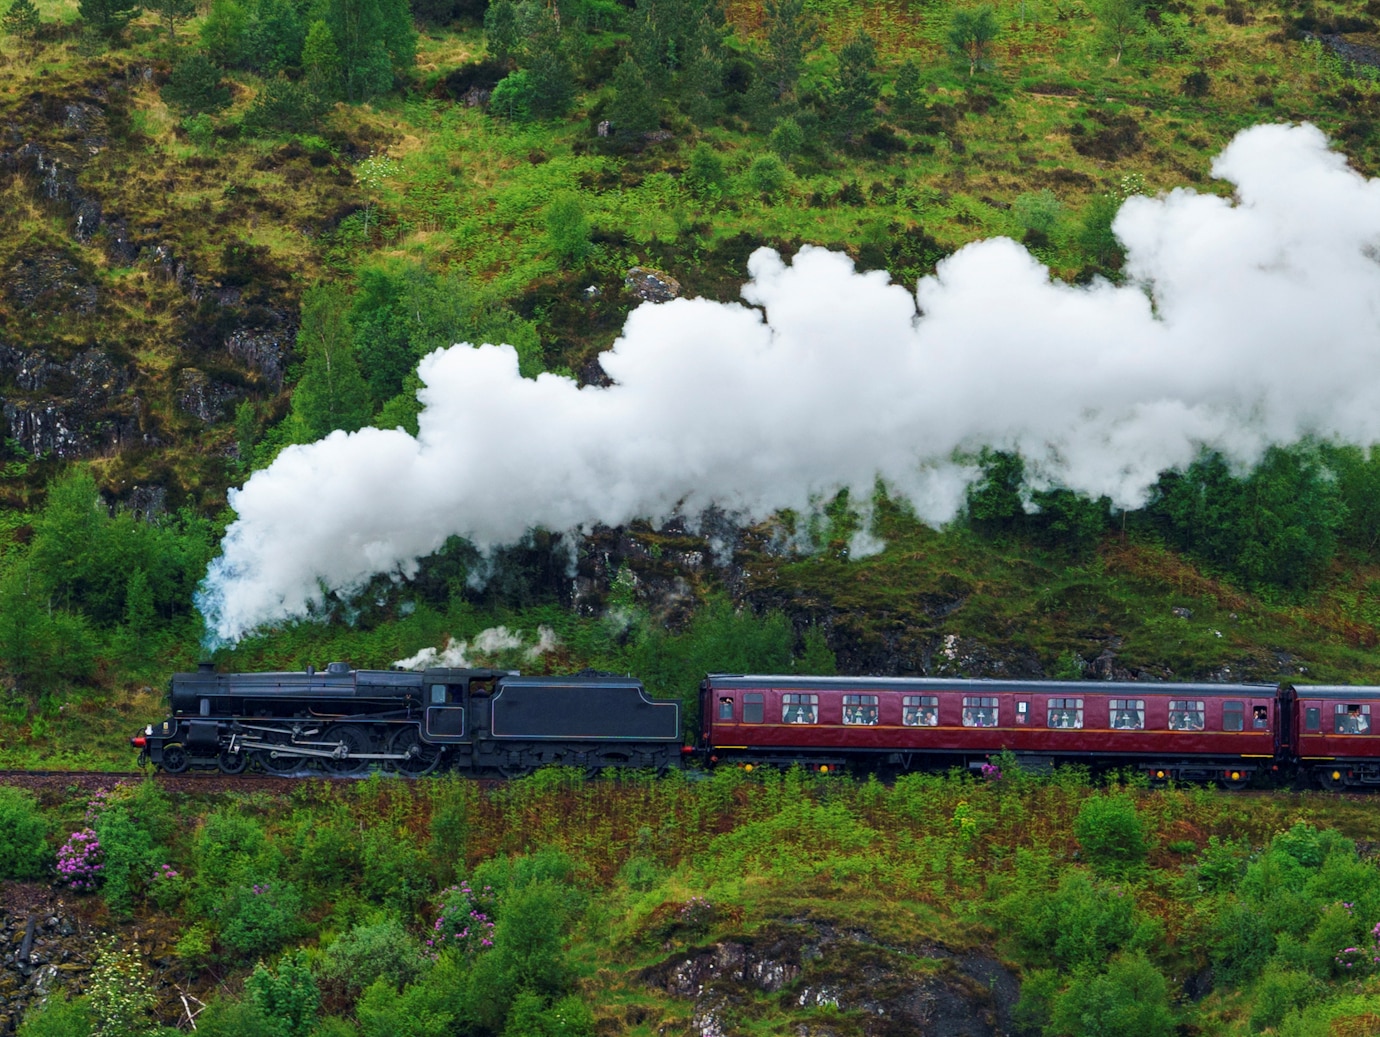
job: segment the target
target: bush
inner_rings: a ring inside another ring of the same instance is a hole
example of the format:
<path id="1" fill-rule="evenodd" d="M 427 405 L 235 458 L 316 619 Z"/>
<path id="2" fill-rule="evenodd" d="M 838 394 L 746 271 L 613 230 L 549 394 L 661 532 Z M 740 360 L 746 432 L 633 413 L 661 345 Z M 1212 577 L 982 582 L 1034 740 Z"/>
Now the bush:
<path id="1" fill-rule="evenodd" d="M 723 160 L 707 142 L 700 142 L 691 153 L 684 178 L 687 188 L 700 200 L 712 200 L 722 195 L 726 189 L 727 179 Z"/>
<path id="2" fill-rule="evenodd" d="M 578 196 L 573 193 L 564 193 L 555 197 L 548 210 L 546 220 L 547 231 L 552 251 L 563 266 L 573 266 L 584 260 L 589 255 L 591 230 Z"/>
<path id="3" fill-rule="evenodd" d="M 1321 987 L 1313 977 L 1304 972 L 1277 968 L 1272 966 L 1261 976 L 1253 991 L 1250 1025 L 1252 1030 L 1257 1031 L 1278 1026 L 1288 1013 L 1302 1008 L 1318 999 L 1321 994 Z"/>
<path id="4" fill-rule="evenodd" d="M 1147 852 L 1144 827 L 1133 801 L 1126 795 L 1094 796 L 1084 801 L 1075 821 L 1074 831 L 1085 858 L 1094 870 L 1105 877 L 1123 877 L 1138 873 L 1144 868 Z"/>
<path id="5" fill-rule="evenodd" d="M 229 89 L 221 84 L 221 71 L 210 59 L 200 52 L 193 52 L 178 62 L 160 93 L 165 102 L 185 115 L 191 115 L 219 111 L 228 106 L 231 98 Z"/>
<path id="6" fill-rule="evenodd" d="M 1210 959 L 1213 965 L 1215 982 L 1220 986 L 1239 986 L 1250 982 L 1262 971 L 1275 947 L 1274 936 L 1264 918 L 1253 907 L 1233 901 L 1224 905 L 1207 935 Z"/>
<path id="7" fill-rule="evenodd" d="M 1117 956 L 1104 975 L 1078 974 L 1068 989 L 1056 1001 L 1047 1034 L 1071 1037 L 1170 1037 L 1175 1031 L 1175 1020 L 1168 1002 L 1167 984 L 1163 976 L 1142 953 Z"/>
<path id="8" fill-rule="evenodd" d="M 387 917 L 381 921 L 357 924 L 328 946 L 321 961 L 320 972 L 322 978 L 355 993 L 382 979 L 399 989 L 416 980 L 429 964 L 415 940 L 395 917 Z"/>
<path id="9" fill-rule="evenodd" d="M 0 790 L 0 878 L 25 880 L 41 878 L 51 868 L 51 855 L 46 842 L 48 824 L 40 810 L 35 796 L 29 792 L 4 785 Z"/>
<path id="10" fill-rule="evenodd" d="M 755 193 L 768 197 L 774 196 L 784 189 L 789 177 L 788 171 L 781 159 L 774 154 L 763 154 L 754 160 L 748 170 L 747 175 L 748 184 Z"/>
<path id="11" fill-rule="evenodd" d="M 574 995 L 560 999 L 548 1007 L 544 999 L 532 992 L 523 992 L 516 998 L 501 1037 L 595 1037 L 594 1019 L 590 1009 Z"/>
<path id="12" fill-rule="evenodd" d="M 226 896 L 220 911 L 219 938 L 226 947 L 245 958 L 270 953 L 278 948 L 297 932 L 301 903 L 300 894 L 292 883 L 264 881 L 234 886 Z"/>
<path id="13" fill-rule="evenodd" d="M 1015 923 L 1017 937 L 1033 961 L 1052 964 L 1067 968 L 1094 965 L 1105 961 L 1116 951 L 1152 941 L 1154 922 L 1138 915 L 1132 898 L 1119 888 L 1095 881 L 1083 872 L 1073 869 L 1065 873 L 1055 891 L 1031 899 L 1022 897 Z"/>
<path id="14" fill-rule="evenodd" d="M 284 955 L 275 971 L 269 971 L 261 961 L 246 982 L 246 990 L 249 1000 L 268 1019 L 275 1023 L 280 1037 L 308 1037 L 315 1023 L 320 1003 L 320 993 L 307 965 L 305 951 L 300 949 Z"/>
<path id="15" fill-rule="evenodd" d="M 281 75 L 267 82 L 246 113 L 243 122 L 244 130 L 252 135 L 269 136 L 313 131 L 329 106 L 305 84 L 294 82 Z"/>
<path id="16" fill-rule="evenodd" d="M 491 93 L 488 109 L 491 114 L 516 122 L 524 122 L 532 117 L 535 89 L 530 76 L 524 71 L 518 70 L 509 74 L 495 86 Z"/>
<path id="17" fill-rule="evenodd" d="M 43 1002 L 32 1007 L 27 1013 L 17 1031 L 17 1037 L 89 1037 L 92 1032 L 92 1020 L 91 1013 L 84 999 L 80 998 L 70 1002 L 63 988 L 57 987 Z"/>

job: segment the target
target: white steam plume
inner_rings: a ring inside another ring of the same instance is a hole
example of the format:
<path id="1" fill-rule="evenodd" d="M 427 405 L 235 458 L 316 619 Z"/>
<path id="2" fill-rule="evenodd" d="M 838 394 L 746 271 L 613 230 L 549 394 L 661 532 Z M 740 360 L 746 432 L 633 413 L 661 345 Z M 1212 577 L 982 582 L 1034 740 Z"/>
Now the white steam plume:
<path id="1" fill-rule="evenodd" d="M 1010 239 L 979 241 L 950 257 L 911 294 L 879 272 L 857 274 L 845 256 L 806 247 L 788 264 L 767 248 L 751 256 L 745 306 L 689 299 L 636 308 L 603 365 L 615 385 L 583 388 L 554 374 L 522 380 L 513 348 L 456 346 L 423 359 L 420 434 L 368 429 L 289 449 L 230 498 L 238 514 L 204 583 L 201 606 L 212 631 L 225 639 L 302 612 L 321 600 L 321 588 L 354 589 L 375 573 L 409 573 L 453 533 L 486 548 L 516 540 L 534 525 L 560 531 L 699 511 L 711 503 L 756 518 L 846 486 L 868 492 L 878 477 L 932 522 L 953 517 L 974 470 L 953 459 L 984 444 L 1021 451 L 1039 479 L 1137 507 L 1160 471 L 1187 464 L 1204 443 L 1251 464 L 1267 445 L 1311 432 L 1365 443 L 1380 436 L 1380 183 L 1359 177 L 1314 127 L 1261 126 L 1244 132 L 1214 161 L 1213 173 L 1237 185 L 1234 200 L 1184 190 L 1126 201 L 1114 226 L 1127 251 L 1127 285 L 1067 286 Z"/>
<path id="2" fill-rule="evenodd" d="M 466 668 L 473 665 L 471 655 L 488 658 L 524 647 L 522 631 L 510 631 L 505 625 L 484 629 L 475 636 L 472 642 L 448 638 L 445 648 L 426 647 L 410 657 L 392 662 L 392 667 L 410 670 L 418 670 L 434 667 Z M 528 662 L 534 662 L 560 645 L 559 637 L 552 628 L 541 624 L 537 629 L 537 642 L 523 649 L 522 658 Z"/>

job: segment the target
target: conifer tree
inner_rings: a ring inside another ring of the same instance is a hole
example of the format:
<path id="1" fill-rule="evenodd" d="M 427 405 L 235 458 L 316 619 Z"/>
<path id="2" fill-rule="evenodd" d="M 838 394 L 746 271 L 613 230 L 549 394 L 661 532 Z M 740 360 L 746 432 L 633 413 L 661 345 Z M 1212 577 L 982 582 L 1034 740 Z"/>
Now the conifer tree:
<path id="1" fill-rule="evenodd" d="M 327 101 L 339 99 L 342 91 L 342 72 L 340 54 L 327 22 L 319 19 L 312 22 L 308 29 L 302 52 L 302 66 L 306 75 L 308 85 L 317 96 Z"/>
<path id="2" fill-rule="evenodd" d="M 173 39 L 175 35 L 175 25 L 177 21 L 187 19 L 196 13 L 196 0 L 150 0 L 149 6 L 165 23 L 169 39 Z"/>
<path id="3" fill-rule="evenodd" d="M 221 71 L 205 54 L 194 52 L 185 57 L 174 66 L 168 81 L 161 90 L 161 96 L 166 103 L 187 115 L 218 111 L 226 107 L 230 101 L 230 91 L 221 84 Z"/>
<path id="4" fill-rule="evenodd" d="M 659 123 L 656 101 L 646 75 L 631 55 L 627 55 L 616 69 L 612 81 L 615 95 L 606 112 L 619 139 L 632 140 L 651 130 L 656 129 Z"/>
<path id="5" fill-rule="evenodd" d="M 141 13 L 141 8 L 130 0 L 79 0 L 78 11 L 81 21 L 93 32 L 108 39 L 120 35 L 130 21 Z"/>
<path id="6" fill-rule="evenodd" d="M 40 27 L 40 18 L 38 10 L 32 0 L 13 0 L 9 8 L 0 23 L 5 33 L 24 43 L 30 43 L 35 39 Z"/>
<path id="7" fill-rule="evenodd" d="M 484 33 L 490 56 L 496 61 L 505 65 L 512 61 L 519 49 L 521 42 L 516 4 L 509 0 L 495 0 L 484 14 Z"/>
<path id="8" fill-rule="evenodd" d="M 364 101 L 391 88 L 397 73 L 405 71 L 415 64 L 417 35 L 405 0 L 324 0 L 322 7 L 325 21 L 331 31 L 339 58 L 345 98 L 350 101 Z"/>
<path id="9" fill-rule="evenodd" d="M 799 80 L 805 58 L 819 42 L 819 28 L 817 22 L 807 9 L 806 0 L 768 0 L 765 5 L 768 51 L 764 71 L 774 93 L 773 100 L 789 109 L 794 108 Z"/>
<path id="10" fill-rule="evenodd" d="M 537 118 L 554 118 L 564 115 L 569 109 L 575 93 L 574 76 L 559 25 L 554 16 L 543 12 L 538 17 L 537 26 L 528 44 L 528 59 L 524 65 L 531 88 L 531 109 Z"/>
<path id="11" fill-rule="evenodd" d="M 306 434 L 316 440 L 337 429 L 353 431 L 362 427 L 372 415 L 367 385 L 361 374 L 346 313 L 348 300 L 344 289 L 336 285 L 324 285 L 307 291 L 303 297 L 300 328 L 297 339 L 298 348 L 305 355 L 303 374 L 293 394 L 292 407 Z"/>
<path id="12" fill-rule="evenodd" d="M 879 93 L 879 87 L 873 74 L 876 60 L 876 47 L 870 36 L 861 30 L 839 51 L 837 75 L 831 85 L 829 121 L 832 126 L 835 138 L 844 143 L 856 142 L 876 124 L 876 104 Z"/>

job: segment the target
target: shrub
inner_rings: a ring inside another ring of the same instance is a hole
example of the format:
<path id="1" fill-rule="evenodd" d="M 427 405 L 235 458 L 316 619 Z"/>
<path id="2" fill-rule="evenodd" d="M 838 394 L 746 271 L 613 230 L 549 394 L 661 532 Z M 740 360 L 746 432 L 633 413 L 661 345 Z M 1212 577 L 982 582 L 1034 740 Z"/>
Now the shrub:
<path id="1" fill-rule="evenodd" d="M 1071 968 L 1105 962 L 1115 951 L 1151 941 L 1154 922 L 1138 915 L 1132 898 L 1119 888 L 1095 881 L 1083 872 L 1075 870 L 1064 874 L 1056 891 L 1020 903 L 1016 924 L 1016 936 L 1033 960 Z"/>
<path id="2" fill-rule="evenodd" d="M 700 142 L 691 153 L 684 178 L 687 188 L 698 198 L 705 200 L 716 198 L 725 191 L 727 179 L 723 160 L 708 143 Z"/>
<path id="3" fill-rule="evenodd" d="M 593 1037 L 595 1032 L 593 1015 L 585 1004 L 574 995 L 563 998 L 548 1006 L 543 998 L 531 992 L 522 992 L 515 1000 L 501 1037 Z"/>
<path id="4" fill-rule="evenodd" d="M 220 911 L 219 938 L 229 949 L 247 958 L 272 952 L 282 945 L 297 931 L 301 900 L 299 893 L 291 883 L 264 881 L 234 886 L 226 896 Z"/>
<path id="5" fill-rule="evenodd" d="M 1075 820 L 1074 832 L 1088 863 L 1102 876 L 1121 877 L 1137 873 L 1144 868 L 1147 851 L 1144 828 L 1133 801 L 1126 795 L 1095 796 L 1085 800 Z"/>
<path id="6" fill-rule="evenodd" d="M 199 1014 L 196 1021 L 198 1037 L 283 1037 L 282 1031 L 258 1006 L 248 999 L 240 1000 L 225 998 L 218 998 L 210 1003 L 204 1012 Z"/>
<path id="7" fill-rule="evenodd" d="M 1219 985 L 1238 986 L 1249 982 L 1259 974 L 1274 951 L 1275 941 L 1266 921 L 1253 907 L 1233 901 L 1223 906 L 1207 936 L 1210 959 L 1213 965 L 1215 981 Z"/>
<path id="8" fill-rule="evenodd" d="M 563 266 L 572 266 L 584 260 L 589 253 L 591 229 L 578 197 L 573 193 L 563 193 L 555 198 L 548 210 L 546 220 L 547 231 L 552 251 Z"/>
<path id="9" fill-rule="evenodd" d="M 49 869 L 51 857 L 46 841 L 48 825 L 32 793 L 8 786 L 0 787 L 0 878 L 25 880 L 39 878 Z"/>
<path id="10" fill-rule="evenodd" d="M 85 999 L 70 1001 L 62 987 L 57 987 L 45 1000 L 31 1008 L 26 1014 L 17 1032 L 17 1037 L 89 1037 L 92 1032 L 92 1022 L 91 1013 Z"/>
<path id="11" fill-rule="evenodd" d="M 308 967 L 305 952 L 300 949 L 284 955 L 275 971 L 269 971 L 261 961 L 246 982 L 246 992 L 251 1003 L 276 1024 L 280 1037 L 307 1037 L 315 1023 L 320 1003 L 320 993 Z"/>
<path id="12" fill-rule="evenodd" d="M 320 968 L 322 978 L 340 985 L 352 992 L 358 992 L 380 979 L 388 981 L 396 988 L 401 988 L 417 979 L 429 964 L 416 942 L 395 917 L 388 917 L 378 922 L 357 924 L 327 947 Z"/>
<path id="13" fill-rule="evenodd" d="M 528 73 L 522 70 L 517 70 L 509 74 L 495 86 L 490 96 L 488 109 L 491 114 L 516 122 L 528 121 L 532 116 L 535 88 Z"/>
<path id="14" fill-rule="evenodd" d="M 1041 1034 L 1051 1021 L 1053 1006 L 1064 980 L 1056 970 L 1034 970 L 1024 976 L 1021 983 L 1019 999 L 1012 1009 L 1011 1018 L 1018 1031 L 1031 1034 Z"/>
<path id="15" fill-rule="evenodd" d="M 221 84 L 221 71 L 210 59 L 200 52 L 193 52 L 179 61 L 175 66 L 160 93 L 164 101 L 185 115 L 191 115 L 219 111 L 228 106 L 231 98 L 229 89 Z"/>
<path id="16" fill-rule="evenodd" d="M 1163 976 L 1142 953 L 1117 956 L 1104 975 L 1076 974 L 1072 984 L 1055 1002 L 1050 1025 L 1045 1033 L 1071 1037 L 1170 1037 L 1175 1031 L 1175 1021 L 1168 1002 L 1167 984 Z"/>
<path id="17" fill-rule="evenodd" d="M 1261 977 L 1254 988 L 1250 1021 L 1251 1029 L 1257 1031 L 1278 1026 L 1288 1013 L 1302 1008 L 1318 999 L 1322 989 L 1315 979 L 1304 972 L 1277 968 L 1272 966 Z"/>
<path id="18" fill-rule="evenodd" d="M 291 133 L 302 133 L 314 130 L 329 106 L 305 84 L 293 81 L 281 75 L 268 81 L 245 114 L 243 126 L 247 133 L 262 136 L 273 136 Z"/>
<path id="19" fill-rule="evenodd" d="M 102 1037 L 142 1037 L 148 1031 L 148 1018 L 156 999 L 150 978 L 137 952 L 116 948 L 112 942 L 101 949 L 90 975 L 87 998 L 95 1023 L 94 1032 Z"/>
<path id="20" fill-rule="evenodd" d="M 784 189 L 789 176 L 786 166 L 776 154 L 763 154 L 754 160 L 748 169 L 747 178 L 751 189 L 758 194 L 769 197 L 774 196 Z"/>

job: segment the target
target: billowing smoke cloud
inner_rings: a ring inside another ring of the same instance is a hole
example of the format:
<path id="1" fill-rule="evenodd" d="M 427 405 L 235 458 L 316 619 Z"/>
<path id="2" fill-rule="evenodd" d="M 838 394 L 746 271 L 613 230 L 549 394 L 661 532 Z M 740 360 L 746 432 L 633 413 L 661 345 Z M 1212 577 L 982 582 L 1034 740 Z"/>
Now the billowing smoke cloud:
<path id="1" fill-rule="evenodd" d="M 321 600 L 321 588 L 351 589 L 378 572 L 408 574 L 452 533 L 488 547 L 514 541 L 534 525 L 559 530 L 698 512 L 711 503 L 756 518 L 847 486 L 868 492 L 878 477 L 932 522 L 953 517 L 974 470 L 958 459 L 985 444 L 1021 451 L 1039 479 L 1137 507 L 1160 471 L 1187 464 L 1205 443 L 1248 465 L 1270 444 L 1311 432 L 1368 443 L 1380 436 L 1380 183 L 1359 177 L 1313 127 L 1265 126 L 1243 132 L 1215 161 L 1212 172 L 1237 187 L 1234 200 L 1184 190 L 1126 201 L 1113 227 L 1127 249 L 1127 285 L 1075 287 L 1056 282 L 1023 248 L 1006 238 L 978 242 L 951 256 L 912 294 L 880 272 L 857 274 L 845 256 L 807 247 L 789 265 L 768 248 L 751 256 L 743 305 L 689 299 L 637 308 L 603 364 L 615 385 L 583 388 L 559 376 L 520 379 L 513 348 L 453 346 L 424 359 L 420 434 L 368 429 L 289 449 L 230 498 L 238 514 L 208 575 L 201 604 L 213 632 L 227 638 L 304 611 Z"/>
<path id="2" fill-rule="evenodd" d="M 433 667 L 468 668 L 478 661 L 491 660 L 500 654 L 524 648 L 523 631 L 510 631 L 505 625 L 484 629 L 470 641 L 449 639 L 444 648 L 427 647 L 410 657 L 391 663 L 394 668 L 417 670 Z M 522 650 L 522 658 L 528 662 L 534 662 L 561 644 L 553 628 L 542 625 L 537 628 L 537 641 Z"/>

